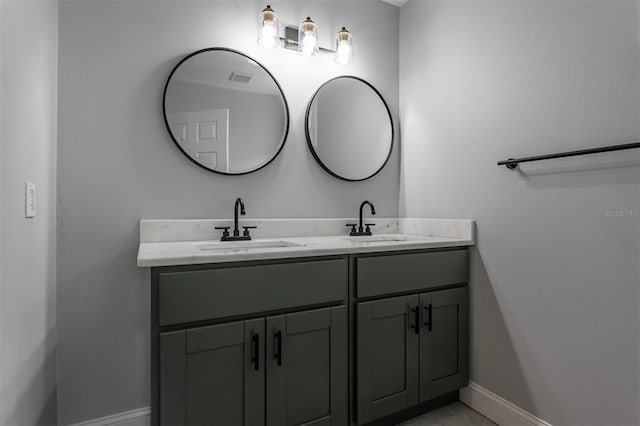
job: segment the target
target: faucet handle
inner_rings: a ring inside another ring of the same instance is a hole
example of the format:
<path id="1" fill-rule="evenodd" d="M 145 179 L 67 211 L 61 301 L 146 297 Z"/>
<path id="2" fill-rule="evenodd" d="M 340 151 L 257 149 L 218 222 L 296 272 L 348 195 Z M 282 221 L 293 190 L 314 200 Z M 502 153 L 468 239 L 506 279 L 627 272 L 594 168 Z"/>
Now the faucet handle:
<path id="1" fill-rule="evenodd" d="M 369 233 L 371 232 L 370 227 L 370 226 L 374 226 L 377 224 L 371 223 L 367 224 L 365 224 L 365 232 L 369 232 Z"/>
<path id="2" fill-rule="evenodd" d="M 347 224 L 344 226 L 351 227 L 351 231 L 350 235 L 353 235 L 357 233 L 356 228 L 357 224 Z"/>
<path id="3" fill-rule="evenodd" d="M 250 233 L 249 229 L 257 229 L 257 226 L 242 226 L 243 230 L 244 228 L 243 235 L 243 236 L 248 237 L 250 237 Z"/>
<path id="4" fill-rule="evenodd" d="M 225 226 L 227 227 L 215 227 L 216 230 L 223 230 L 223 232 L 222 239 L 230 237 L 229 236 L 229 226 Z"/>

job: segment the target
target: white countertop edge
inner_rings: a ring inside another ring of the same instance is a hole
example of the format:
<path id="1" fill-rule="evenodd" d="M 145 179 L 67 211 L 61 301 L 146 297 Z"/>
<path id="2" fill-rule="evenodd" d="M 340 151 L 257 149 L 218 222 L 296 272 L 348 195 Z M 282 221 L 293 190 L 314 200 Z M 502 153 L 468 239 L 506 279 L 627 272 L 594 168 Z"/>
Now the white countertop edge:
<path id="1" fill-rule="evenodd" d="M 176 266 L 185 265 L 220 263 L 259 260 L 269 260 L 351 254 L 430 249 L 474 246 L 475 242 L 471 240 L 449 238 L 438 241 L 407 241 L 375 244 L 371 243 L 362 246 L 354 245 L 335 247 L 328 246 L 324 247 L 311 246 L 293 247 L 288 247 L 266 250 L 256 250 L 251 252 L 218 254 L 196 252 L 198 249 L 193 246 L 193 242 L 181 242 L 172 244 L 191 245 L 194 251 L 190 253 L 165 255 L 154 254 L 154 247 L 171 243 L 141 243 L 138 257 L 138 267 Z M 296 241 L 296 238 L 283 238 L 289 241 Z"/>
<path id="2" fill-rule="evenodd" d="M 232 222 L 227 219 L 181 220 L 140 220 L 140 243 L 137 261 L 138 267 L 149 267 L 292 258 L 420 249 L 467 246 L 475 245 L 475 224 L 474 220 L 426 218 L 385 218 L 367 217 L 364 223 L 377 223 L 373 230 L 374 236 L 399 235 L 412 237 L 405 241 L 384 241 L 361 243 L 349 239 L 345 224 L 358 221 L 350 218 L 263 219 L 242 219 L 240 225 L 258 225 L 258 229 L 251 231 L 254 241 L 274 239 L 285 240 L 296 243 L 296 247 L 284 247 L 230 251 L 226 252 L 201 250 L 194 244 L 206 241 L 214 243 L 220 240 L 220 232 L 214 226 L 229 226 Z"/>

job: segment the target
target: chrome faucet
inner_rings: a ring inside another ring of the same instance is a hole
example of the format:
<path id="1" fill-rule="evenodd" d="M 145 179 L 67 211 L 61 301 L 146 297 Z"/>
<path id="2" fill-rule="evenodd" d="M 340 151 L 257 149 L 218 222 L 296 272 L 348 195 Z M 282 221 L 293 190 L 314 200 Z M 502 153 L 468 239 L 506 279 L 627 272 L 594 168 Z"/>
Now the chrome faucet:
<path id="1" fill-rule="evenodd" d="M 251 240 L 249 229 L 256 229 L 256 226 L 242 226 L 243 230 L 243 235 L 240 235 L 239 226 L 239 215 L 244 216 L 246 213 L 244 204 L 241 198 L 237 198 L 235 202 L 234 209 L 234 226 L 233 235 L 230 237 L 229 230 L 230 227 L 215 227 L 215 229 L 223 229 L 223 234 L 220 241 L 234 241 Z"/>
<path id="2" fill-rule="evenodd" d="M 371 223 L 363 225 L 363 210 L 365 205 L 369 205 L 372 215 L 376 214 L 374 206 L 370 201 L 366 200 L 361 203 L 359 210 L 359 224 L 348 224 L 345 226 L 349 226 L 352 228 L 349 236 L 368 236 L 372 235 L 370 228 L 371 226 L 375 226 L 375 224 Z M 356 226 L 358 227 L 356 231 Z"/>

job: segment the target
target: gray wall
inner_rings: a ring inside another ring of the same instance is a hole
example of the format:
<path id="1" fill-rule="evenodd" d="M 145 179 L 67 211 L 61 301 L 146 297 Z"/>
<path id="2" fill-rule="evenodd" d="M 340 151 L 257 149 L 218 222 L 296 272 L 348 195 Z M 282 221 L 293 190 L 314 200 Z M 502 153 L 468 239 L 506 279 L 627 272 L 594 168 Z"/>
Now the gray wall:
<path id="1" fill-rule="evenodd" d="M 639 425 L 639 325 L 640 193 L 639 154 L 637 150 L 522 165 L 518 172 L 494 165 L 502 159 L 640 140 L 640 65 L 638 1 L 571 2 L 507 1 L 431 2 L 410 0 L 400 11 L 400 103 L 403 144 L 401 214 L 412 217 L 476 218 L 479 242 L 473 256 L 471 290 L 472 380 L 545 420 L 558 425 Z M 632 210 L 631 214 L 608 212 L 613 209 Z"/>
<path id="2" fill-rule="evenodd" d="M 149 405 L 149 272 L 137 268 L 138 222 L 141 218 L 228 218 L 232 215 L 233 199 L 243 196 L 249 217 L 355 217 L 360 200 L 372 199 L 380 216 L 390 217 L 398 215 L 399 149 L 385 169 L 371 180 L 359 183 L 342 182 L 328 175 L 314 162 L 304 139 L 304 112 L 309 98 L 324 81 L 341 74 L 355 74 L 373 83 L 385 97 L 396 115 L 398 108 L 398 9 L 382 2 L 272 2 L 283 23 L 297 24 L 308 15 L 319 24 L 321 46 L 332 46 L 333 33 L 344 24 L 354 33 L 355 61 L 347 67 L 334 64 L 330 54 L 308 59 L 288 50 L 264 50 L 256 44 L 256 18 L 265 3 L 241 2 L 64 1 L 60 3 L 59 61 L 58 276 L 58 370 L 59 422 L 65 424 Z M 165 129 L 161 113 L 162 89 L 171 69 L 184 55 L 212 45 L 239 49 L 263 63 L 277 78 L 290 103 L 291 123 L 289 138 L 279 158 L 256 174 L 234 177 L 216 175 L 196 167 L 176 149 Z"/>
<path id="3" fill-rule="evenodd" d="M 0 2 L 0 55 L 2 62 L 0 69 L 0 160 L 0 216 L 0 256 L 2 260 L 0 274 L 0 425 L 33 425 L 56 424 L 56 375 L 55 360 L 56 326 L 55 298 L 56 196 L 57 57 L 58 5 L 56 1 L 4 1 Z M 25 219 L 24 185 L 26 180 L 37 184 L 36 218 Z"/>

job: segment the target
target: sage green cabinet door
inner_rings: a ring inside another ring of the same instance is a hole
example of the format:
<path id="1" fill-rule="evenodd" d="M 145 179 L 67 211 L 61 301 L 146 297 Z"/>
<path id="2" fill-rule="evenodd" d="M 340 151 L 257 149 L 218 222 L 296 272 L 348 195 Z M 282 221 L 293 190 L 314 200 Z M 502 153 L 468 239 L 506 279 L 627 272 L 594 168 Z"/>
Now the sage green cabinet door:
<path id="1" fill-rule="evenodd" d="M 160 358 L 161 381 L 160 385 L 161 403 L 160 421 L 161 425 L 264 425 L 264 319 L 258 319 L 160 334 Z"/>
<path id="2" fill-rule="evenodd" d="M 344 425 L 348 423 L 347 406 L 348 402 L 347 365 L 348 360 L 347 347 L 347 311 L 345 306 L 270 317 L 266 318 L 267 348 L 266 378 L 267 382 L 267 425 Z"/>
<path id="3" fill-rule="evenodd" d="M 422 328 L 420 336 L 420 402 L 425 401 L 441 395 L 458 389 L 467 385 L 468 379 L 468 286 L 449 290 L 444 290 L 420 295 L 420 303 L 422 315 Z"/>
<path id="4" fill-rule="evenodd" d="M 418 352 L 420 325 L 419 320 L 419 295 L 413 295 L 357 304 L 357 344 L 356 367 L 357 399 L 357 424 L 363 424 L 375 420 L 418 403 Z"/>

